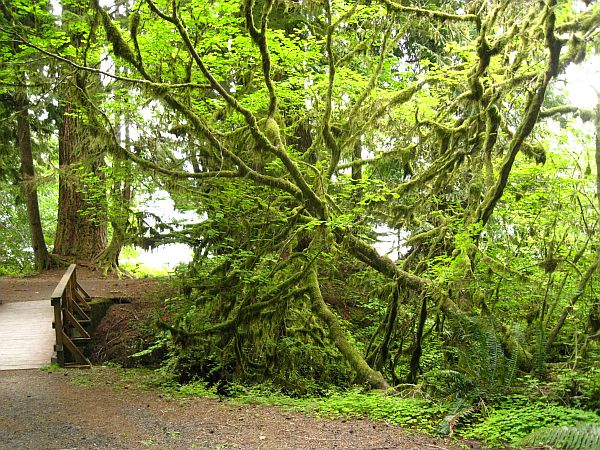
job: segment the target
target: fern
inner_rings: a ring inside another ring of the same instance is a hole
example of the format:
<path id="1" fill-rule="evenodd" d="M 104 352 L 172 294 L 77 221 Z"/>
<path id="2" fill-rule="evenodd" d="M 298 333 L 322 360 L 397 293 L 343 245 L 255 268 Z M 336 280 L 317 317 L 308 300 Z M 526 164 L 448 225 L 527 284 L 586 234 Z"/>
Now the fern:
<path id="1" fill-rule="evenodd" d="M 480 409 L 480 404 L 475 405 L 469 400 L 458 400 L 453 406 L 449 412 L 444 418 L 438 427 L 438 431 L 440 434 L 452 436 L 455 428 L 459 423 L 462 418 L 468 417 Z"/>
<path id="2" fill-rule="evenodd" d="M 589 450 L 600 449 L 600 426 L 596 424 L 582 423 L 574 426 L 560 426 L 556 427 L 539 429 L 531 433 L 520 441 L 521 446 L 543 446 L 548 445 L 558 449 L 567 450 Z"/>
<path id="3" fill-rule="evenodd" d="M 543 376 L 546 371 L 546 361 L 547 357 L 545 345 L 546 341 L 546 338 L 543 325 L 539 323 L 535 330 L 535 347 L 533 357 L 533 365 L 534 373 L 539 376 Z"/>
<path id="4" fill-rule="evenodd" d="M 504 376 L 504 387 L 507 388 L 512 385 L 517 370 L 518 362 L 519 347 L 523 339 L 523 333 L 521 327 L 518 325 L 514 325 L 511 330 L 511 334 L 514 341 L 510 350 L 510 355 L 506 361 L 506 370 Z"/>

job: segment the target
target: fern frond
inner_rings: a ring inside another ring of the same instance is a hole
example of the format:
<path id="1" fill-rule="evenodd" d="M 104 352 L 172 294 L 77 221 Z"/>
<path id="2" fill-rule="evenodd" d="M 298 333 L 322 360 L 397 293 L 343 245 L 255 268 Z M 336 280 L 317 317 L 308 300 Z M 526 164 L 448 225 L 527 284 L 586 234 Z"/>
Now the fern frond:
<path id="1" fill-rule="evenodd" d="M 548 445 L 557 449 L 568 450 L 592 450 L 600 448 L 600 426 L 595 424 L 583 423 L 573 426 L 560 426 L 556 427 L 539 429 L 531 433 L 520 441 L 520 446 L 541 446 Z"/>
<path id="2" fill-rule="evenodd" d="M 469 401 L 465 400 L 458 400 L 453 406 L 446 417 L 443 420 L 443 426 L 440 427 L 440 430 L 445 434 L 451 436 L 453 435 L 455 427 L 456 427 L 461 419 L 469 416 L 479 409 L 479 405 L 473 404 Z"/>
<path id="3" fill-rule="evenodd" d="M 509 388 L 514 380 L 517 369 L 518 363 L 519 345 L 520 347 L 523 337 L 523 331 L 519 325 L 512 326 L 511 333 L 514 341 L 510 350 L 509 358 L 507 358 L 506 363 L 506 367 L 504 379 L 504 388 Z"/>

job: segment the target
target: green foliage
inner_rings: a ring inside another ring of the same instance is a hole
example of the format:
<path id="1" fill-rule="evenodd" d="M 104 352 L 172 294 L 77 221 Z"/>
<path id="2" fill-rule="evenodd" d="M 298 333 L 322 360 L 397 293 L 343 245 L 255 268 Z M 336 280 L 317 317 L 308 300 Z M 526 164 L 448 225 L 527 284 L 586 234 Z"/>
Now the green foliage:
<path id="1" fill-rule="evenodd" d="M 586 423 L 573 426 L 563 426 L 539 429 L 533 432 L 520 441 L 520 445 L 525 446 L 552 446 L 553 448 L 567 450 L 587 450 L 600 448 L 600 424 L 584 424 Z"/>
<path id="2" fill-rule="evenodd" d="M 492 406 L 489 411 L 480 422 L 467 427 L 459 433 L 464 436 L 470 438 L 484 439 L 485 441 L 495 445 L 502 444 L 516 444 L 523 438 L 534 431 L 543 428 L 557 426 L 574 426 L 581 422 L 600 425 L 600 417 L 594 413 L 584 411 L 572 408 L 532 401 L 529 397 L 522 395 L 513 395 Z"/>
<path id="3" fill-rule="evenodd" d="M 390 396 L 376 392 L 372 393 L 360 393 L 353 391 L 330 396 L 317 403 L 318 410 L 326 414 L 339 415 L 345 417 L 357 417 L 364 415 L 375 420 L 381 420 L 398 425 L 416 428 L 423 431 L 434 432 L 434 424 L 444 415 L 444 408 L 429 400 L 415 398 L 411 399 Z"/>
<path id="4" fill-rule="evenodd" d="M 433 367 L 430 371 L 423 373 L 427 389 L 437 396 L 445 398 L 454 398 L 462 402 L 467 400 L 467 407 L 470 403 L 475 403 L 482 399 L 493 397 L 503 393 L 511 387 L 516 375 L 519 331 L 513 333 L 517 338 L 509 347 L 502 341 L 502 337 L 490 321 L 473 316 L 457 315 L 453 318 L 452 330 L 444 350 L 449 357 L 456 360 L 449 368 Z"/>
<path id="5" fill-rule="evenodd" d="M 432 1 L 409 7 L 403 2 L 272 2 L 262 23 L 262 2 L 158 0 L 109 9 L 66 2 L 61 20 L 49 13 L 50 3 L 10 0 L 0 17 L 1 53 L 2 103 L 8 103 L 13 85 L 25 90 L 35 116 L 49 115 L 48 123 L 32 119 L 36 158 L 44 176 L 53 174 L 54 147 L 44 151 L 41 136 L 58 134 L 60 109 L 73 102 L 72 118 L 94 131 L 82 141 L 99 164 L 75 164 L 76 190 L 90 201 L 79 213 L 97 224 L 111 224 L 116 250 L 107 257 L 114 266 L 122 245 L 136 243 L 150 247 L 167 238 L 192 244 L 195 263 L 177 272 L 179 293 L 168 300 L 169 315 L 153 345 L 137 354 L 142 358 L 158 348 L 169 352 L 165 365 L 183 380 L 231 389 L 238 383 L 269 381 L 290 394 L 322 393 L 332 385 L 350 386 L 359 372 L 342 349 L 353 349 L 395 384 L 409 373 L 415 388 L 448 402 L 447 433 L 472 419 L 480 405 L 510 391 L 519 371 L 552 377 L 553 363 L 598 364 L 596 276 L 582 277 L 595 264 L 598 221 L 592 136 L 566 114 L 547 114 L 548 108 L 563 104 L 564 96 L 548 94 L 553 76 L 578 57 L 580 35 L 591 47 L 597 39 L 597 4 L 579 14 L 568 1 L 546 9 L 543 2 L 489 2 Z M 28 270 L 26 216 L 12 183 L 19 178 L 15 154 L 14 132 L 1 124 L 0 189 L 0 266 L 6 271 Z M 565 404 L 597 410 L 598 372 L 591 370 L 557 376 L 552 389 Z M 168 190 L 179 208 L 195 212 L 199 221 L 186 227 L 145 216 L 142 202 L 158 187 Z M 375 227 L 384 225 L 397 235 L 400 260 L 394 263 L 380 256 L 371 245 L 376 239 Z M 54 198 L 48 194 L 42 200 L 45 228 L 52 231 Z M 321 290 L 329 320 L 318 315 L 315 292 Z M 556 118 L 561 131 L 555 135 L 541 121 Z M 108 73 L 97 73 L 105 56 L 116 65 Z M 376 400 L 366 399 L 371 415 L 377 415 Z M 308 274 L 318 273 L 318 287 L 307 283 Z M 72 82 L 73 91 L 52 89 Z M 561 45 L 560 60 L 548 61 Z M 579 118 L 592 118 L 591 112 L 578 111 Z M 333 333 L 339 323 L 342 336 Z"/>
<path id="6" fill-rule="evenodd" d="M 25 207 L 22 203 L 18 188 L 13 188 L 0 191 L 0 236 L 2 236 L 3 243 L 0 247 L 0 275 L 22 274 L 34 271 L 33 259 L 33 255 L 29 248 L 29 231 L 27 225 L 27 217 Z"/>
<path id="7" fill-rule="evenodd" d="M 574 370 L 569 368 L 551 370 L 551 381 L 547 384 L 551 391 L 551 398 L 557 401 L 574 407 L 593 411 L 600 415 L 600 368 L 596 367 L 584 367 L 578 370 Z"/>
<path id="8" fill-rule="evenodd" d="M 435 433 L 435 422 L 444 415 L 444 408 L 429 400 L 414 398 L 404 398 L 379 392 L 365 392 L 360 388 L 355 388 L 345 391 L 336 390 L 327 392 L 317 397 L 312 396 L 292 397 L 282 394 L 277 386 L 268 383 L 254 386 L 232 385 L 229 392 L 231 401 L 243 403 L 274 405 L 324 417 L 335 418 L 341 417 L 351 419 L 364 417 L 374 420 L 384 421 L 391 424 L 418 429 L 424 432 Z M 173 389 L 167 387 L 167 392 L 176 393 L 177 396 L 215 396 L 215 390 L 207 387 L 205 383 L 193 383 L 189 385 L 182 385 Z"/>

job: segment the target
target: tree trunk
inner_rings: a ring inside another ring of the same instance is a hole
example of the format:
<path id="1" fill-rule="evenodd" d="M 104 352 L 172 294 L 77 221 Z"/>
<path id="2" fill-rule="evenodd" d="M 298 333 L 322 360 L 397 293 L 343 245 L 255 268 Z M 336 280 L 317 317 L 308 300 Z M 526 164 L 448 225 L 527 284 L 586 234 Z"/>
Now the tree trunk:
<path id="1" fill-rule="evenodd" d="M 46 245 L 40 215 L 37 188 L 35 182 L 35 172 L 32 149 L 31 133 L 27 107 L 28 104 L 25 92 L 18 92 L 14 95 L 17 123 L 17 139 L 20 152 L 22 187 L 26 201 L 31 243 L 34 254 L 35 267 L 37 271 L 42 271 L 51 267 L 53 262 Z"/>
<path id="2" fill-rule="evenodd" d="M 54 253 L 61 257 L 93 260 L 103 251 L 107 244 L 106 207 L 105 199 L 101 198 L 103 187 L 103 177 L 99 169 L 103 161 L 103 153 L 95 150 L 90 141 L 90 131 L 78 116 L 72 103 L 66 103 L 59 132 L 59 199 L 58 220 L 54 246 Z M 91 178 L 86 183 L 82 178 L 82 174 Z M 98 182 L 99 186 L 93 186 L 93 182 Z"/>
<path id="3" fill-rule="evenodd" d="M 133 188 L 130 180 L 115 175 L 122 172 L 127 174 L 132 168 L 131 163 L 118 155 L 113 155 L 112 165 L 113 171 L 113 181 L 110 195 L 111 199 L 110 222 L 112 230 L 112 235 L 109 245 L 101 252 L 96 261 L 97 265 L 100 266 L 105 273 L 112 271 L 119 273 L 119 256 L 123 247 L 131 242 L 131 237 L 129 227 L 130 210 L 133 193 Z M 130 146 L 129 123 L 125 120 L 124 128 L 125 132 L 124 144 L 128 149 Z"/>
<path id="4" fill-rule="evenodd" d="M 105 150 L 98 144 L 98 133 L 94 132 L 94 116 L 86 116 L 86 106 L 90 101 L 92 80 L 95 75 L 78 72 L 68 78 L 60 94 L 62 101 L 62 120 L 59 130 L 59 199 L 57 227 L 54 246 L 54 254 L 67 259 L 95 260 L 107 246 L 107 213 L 106 190 L 104 183 L 104 176 L 99 169 L 104 163 Z M 89 6 L 85 3 L 65 2 L 62 11 L 66 33 L 77 56 L 73 59 L 87 60 L 90 47 L 86 39 L 93 39 L 77 29 L 78 23 L 74 18 L 84 16 Z"/>
<path id="5" fill-rule="evenodd" d="M 422 354 L 422 343 L 424 326 L 427 319 L 427 296 L 423 295 L 422 303 L 414 347 L 410 362 L 409 373 L 407 377 L 407 383 L 414 384 L 416 381 L 420 368 L 420 358 Z"/>

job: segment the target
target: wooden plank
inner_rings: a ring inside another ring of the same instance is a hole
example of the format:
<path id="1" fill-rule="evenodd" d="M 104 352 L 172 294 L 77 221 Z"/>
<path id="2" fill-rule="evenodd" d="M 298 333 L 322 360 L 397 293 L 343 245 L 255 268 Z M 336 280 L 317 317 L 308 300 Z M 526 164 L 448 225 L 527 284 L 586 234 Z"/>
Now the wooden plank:
<path id="1" fill-rule="evenodd" d="M 83 322 L 90 321 L 90 318 L 79 303 L 74 301 L 73 303 L 72 301 L 73 311 L 73 315 L 78 314 L 79 316 L 76 320 Z M 91 307 L 86 303 L 85 304 L 87 307 L 88 312 L 91 311 Z"/>
<path id="2" fill-rule="evenodd" d="M 91 365 L 88 359 L 84 356 L 82 352 L 68 336 L 63 336 L 63 342 L 65 346 L 76 360 L 77 365 Z"/>
<path id="3" fill-rule="evenodd" d="M 64 319 L 65 317 L 67 323 L 74 328 L 77 332 L 77 337 L 85 337 L 90 338 L 89 334 L 88 333 L 73 315 L 70 311 L 66 310 L 64 312 Z"/>
<path id="4" fill-rule="evenodd" d="M 59 283 L 54 290 L 53 295 L 52 293 L 51 299 L 59 298 L 62 297 L 63 292 L 67 287 L 70 281 L 72 275 L 76 268 L 76 264 L 71 264 L 61 279 Z"/>
<path id="5" fill-rule="evenodd" d="M 55 333 L 52 327 L 53 309 L 46 299 L 37 301 L 6 303 L 0 305 L 0 370 L 38 368 L 49 364 L 53 353 L 55 338 Z"/>

